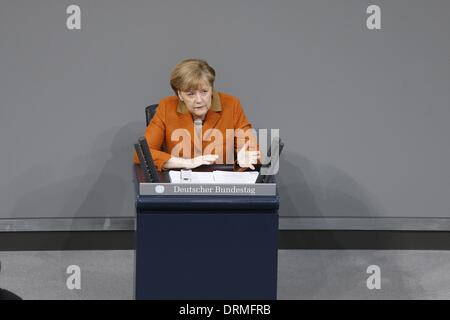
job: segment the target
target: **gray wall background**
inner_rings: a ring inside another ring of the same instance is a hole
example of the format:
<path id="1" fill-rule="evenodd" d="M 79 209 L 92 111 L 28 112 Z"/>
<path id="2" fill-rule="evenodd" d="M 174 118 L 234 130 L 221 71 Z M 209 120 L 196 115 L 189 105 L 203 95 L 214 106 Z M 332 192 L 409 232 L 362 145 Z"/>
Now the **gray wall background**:
<path id="1" fill-rule="evenodd" d="M 134 194 L 131 175 L 132 145 L 145 128 L 144 107 L 172 93 L 168 83 L 170 71 L 177 62 L 188 57 L 206 58 L 218 71 L 216 89 L 238 96 L 255 127 L 280 128 L 286 147 L 280 168 L 281 216 L 287 218 L 371 218 L 375 217 L 450 218 L 450 127 L 448 123 L 450 119 L 450 1 L 398 0 L 394 1 L 326 0 L 200 0 L 120 1 L 116 0 L 74 1 L 40 0 L 1 0 L 0 5 L 0 219 L 72 217 L 132 217 L 134 213 Z M 71 4 L 80 5 L 82 13 L 82 29 L 71 31 L 66 28 L 66 8 Z M 371 4 L 380 5 L 382 30 L 372 32 L 366 28 L 366 8 Z"/>

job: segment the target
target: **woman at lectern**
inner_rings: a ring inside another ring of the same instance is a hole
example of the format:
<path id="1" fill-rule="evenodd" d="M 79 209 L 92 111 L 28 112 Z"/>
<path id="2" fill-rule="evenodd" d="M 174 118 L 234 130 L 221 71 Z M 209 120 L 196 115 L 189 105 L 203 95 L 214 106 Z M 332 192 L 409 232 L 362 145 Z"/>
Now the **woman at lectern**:
<path id="1" fill-rule="evenodd" d="M 202 165 L 219 164 L 234 164 L 244 168 L 249 168 L 253 170 L 260 157 L 256 141 L 256 136 L 243 110 L 238 98 L 225 93 L 214 91 L 215 71 L 206 61 L 198 59 L 188 59 L 177 64 L 171 74 L 170 84 L 175 94 L 161 100 L 154 116 L 146 129 L 145 134 L 155 165 L 159 171 L 174 168 L 182 168 L 191 169 Z M 135 152 L 134 159 L 135 163 L 140 163 Z"/>

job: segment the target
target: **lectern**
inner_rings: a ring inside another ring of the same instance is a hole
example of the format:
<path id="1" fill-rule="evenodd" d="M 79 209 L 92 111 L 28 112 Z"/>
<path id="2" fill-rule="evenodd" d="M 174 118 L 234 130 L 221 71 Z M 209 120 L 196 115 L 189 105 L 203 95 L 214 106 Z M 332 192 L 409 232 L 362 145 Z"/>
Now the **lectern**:
<path id="1" fill-rule="evenodd" d="M 210 299 L 221 300 L 252 299 L 276 300 L 277 286 L 278 216 L 279 198 L 275 182 L 271 188 L 257 188 L 251 192 L 234 194 L 207 192 L 203 190 L 215 190 L 201 186 L 196 186 L 189 191 L 184 188 L 175 189 L 169 182 L 167 173 L 158 171 L 159 183 L 146 183 L 145 176 L 139 165 L 134 165 L 134 178 L 136 194 L 136 220 L 135 295 L 136 299 L 181 299 L 185 300 Z M 204 170 L 215 170 L 214 165 Z M 243 189 L 235 185 L 234 191 Z"/>

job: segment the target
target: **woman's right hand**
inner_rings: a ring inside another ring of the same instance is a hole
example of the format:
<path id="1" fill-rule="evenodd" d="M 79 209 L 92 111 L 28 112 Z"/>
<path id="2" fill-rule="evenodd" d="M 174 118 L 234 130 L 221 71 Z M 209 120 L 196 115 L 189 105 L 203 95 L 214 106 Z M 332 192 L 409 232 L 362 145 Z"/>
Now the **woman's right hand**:
<path id="1" fill-rule="evenodd" d="M 203 165 L 210 165 L 214 163 L 218 160 L 219 156 L 218 155 L 214 155 L 208 154 L 210 155 L 204 155 L 196 157 L 192 159 L 187 159 L 187 161 L 186 168 L 189 169 L 195 168 L 200 166 Z"/>
<path id="2" fill-rule="evenodd" d="M 186 169 L 192 169 L 198 167 L 202 165 L 209 165 L 213 164 L 217 160 L 219 156 L 217 155 L 213 155 L 209 154 L 211 155 L 203 155 L 192 159 L 188 159 L 176 157 L 172 157 L 167 161 L 163 164 L 163 169 L 166 170 L 183 168 Z"/>

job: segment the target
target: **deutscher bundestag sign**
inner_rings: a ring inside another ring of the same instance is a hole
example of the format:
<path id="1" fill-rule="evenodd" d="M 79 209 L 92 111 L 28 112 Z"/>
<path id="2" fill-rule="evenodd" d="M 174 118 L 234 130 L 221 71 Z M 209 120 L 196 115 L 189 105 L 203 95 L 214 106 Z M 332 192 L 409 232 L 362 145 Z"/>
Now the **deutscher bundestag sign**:
<path id="1" fill-rule="evenodd" d="M 140 183 L 139 188 L 140 195 L 222 195 L 245 196 L 271 196 L 276 195 L 276 183 L 238 184 L 214 184 L 170 183 Z"/>

